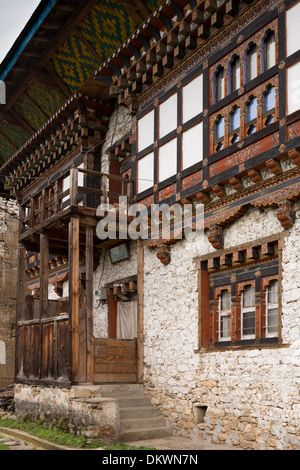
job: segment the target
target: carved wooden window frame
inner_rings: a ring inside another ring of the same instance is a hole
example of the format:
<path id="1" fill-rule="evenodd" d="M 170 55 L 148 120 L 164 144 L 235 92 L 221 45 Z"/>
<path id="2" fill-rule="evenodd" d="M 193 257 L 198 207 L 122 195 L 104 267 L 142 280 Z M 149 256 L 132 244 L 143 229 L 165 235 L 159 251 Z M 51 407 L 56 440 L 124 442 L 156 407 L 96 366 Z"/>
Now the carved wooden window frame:
<path id="1" fill-rule="evenodd" d="M 201 257 L 198 262 L 199 284 L 199 351 L 206 351 L 220 349 L 245 348 L 278 346 L 282 345 L 281 326 L 281 252 L 283 245 L 283 240 L 273 240 L 260 246 L 252 244 L 236 250 L 218 250 L 218 258 Z M 242 322 L 242 302 L 244 288 L 250 284 L 255 290 L 255 303 L 253 307 L 255 314 L 255 332 L 251 337 L 241 334 Z M 267 334 L 266 323 L 266 297 L 267 287 L 271 280 L 278 280 L 278 317 L 277 334 Z M 231 291 L 231 340 L 220 340 L 219 331 L 220 322 L 219 315 L 219 296 L 224 289 Z"/>

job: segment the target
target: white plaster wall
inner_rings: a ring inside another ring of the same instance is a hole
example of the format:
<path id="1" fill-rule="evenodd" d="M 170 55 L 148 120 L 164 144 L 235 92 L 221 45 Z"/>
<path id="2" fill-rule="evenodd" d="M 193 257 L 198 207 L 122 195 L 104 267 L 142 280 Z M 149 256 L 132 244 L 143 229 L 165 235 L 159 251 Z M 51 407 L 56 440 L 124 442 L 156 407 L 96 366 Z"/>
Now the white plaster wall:
<path id="1" fill-rule="evenodd" d="M 299 446 L 300 400 L 299 388 L 300 380 L 300 323 L 299 316 L 300 300 L 299 247 L 300 224 L 298 220 L 290 231 L 283 253 L 283 304 L 282 335 L 286 348 L 262 349 L 194 354 L 198 346 L 198 304 L 197 277 L 192 258 L 214 251 L 203 234 L 193 234 L 190 239 L 182 241 L 171 247 L 171 263 L 167 266 L 162 265 L 156 257 L 156 250 L 145 249 L 144 333 L 145 343 L 145 386 L 154 403 L 158 405 L 164 415 L 175 424 L 179 433 L 197 435 L 214 441 L 238 444 L 246 448 L 287 448 L 292 445 Z M 282 227 L 276 217 L 276 210 L 270 209 L 261 210 L 254 208 L 224 230 L 225 248 L 254 241 L 262 237 L 283 232 Z M 193 416 L 194 405 L 204 405 L 208 407 L 204 424 L 195 424 Z"/>
<path id="2" fill-rule="evenodd" d="M 108 283 L 121 279 L 129 277 L 137 274 L 137 249 L 136 242 L 132 242 L 129 247 L 130 255 L 130 260 L 121 262 L 116 264 L 111 263 L 109 254 L 107 250 L 102 252 L 98 268 L 94 273 L 94 292 L 98 291 Z M 108 338 L 108 303 L 104 303 L 103 301 L 97 301 L 94 295 L 94 336 L 100 338 Z"/>

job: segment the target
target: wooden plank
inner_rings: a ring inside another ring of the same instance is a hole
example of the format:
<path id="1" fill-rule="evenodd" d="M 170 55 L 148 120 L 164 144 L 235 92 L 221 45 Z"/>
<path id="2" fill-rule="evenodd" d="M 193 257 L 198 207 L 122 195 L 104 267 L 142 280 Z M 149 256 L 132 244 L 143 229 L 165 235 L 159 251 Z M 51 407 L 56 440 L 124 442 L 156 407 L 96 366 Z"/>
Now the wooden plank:
<path id="1" fill-rule="evenodd" d="M 70 372 L 69 353 L 69 324 L 68 320 L 63 322 L 57 322 L 57 379 L 69 379 Z"/>
<path id="2" fill-rule="evenodd" d="M 70 170 L 70 206 L 77 206 L 78 192 L 78 169 L 74 168 Z"/>
<path id="3" fill-rule="evenodd" d="M 113 364 L 113 365 L 118 364 L 131 364 L 129 365 L 135 364 L 136 366 L 136 357 L 135 355 L 129 356 L 124 357 L 123 355 L 121 356 L 112 356 L 106 355 L 108 356 L 95 356 L 95 371 L 98 365 Z"/>
<path id="4" fill-rule="evenodd" d="M 93 308 L 93 228 L 87 226 L 86 231 L 86 306 L 87 328 L 87 380 L 93 383 L 94 379 L 94 355 L 93 332 L 93 315 L 94 317 Z"/>
<path id="5" fill-rule="evenodd" d="M 48 300 L 48 283 L 49 261 L 49 236 L 41 232 L 40 237 L 40 318 L 47 318 Z"/>
<path id="6" fill-rule="evenodd" d="M 94 384 L 101 383 L 136 383 L 136 378 L 137 378 L 136 374 L 95 374 Z"/>
<path id="7" fill-rule="evenodd" d="M 138 301 L 137 324 L 137 382 L 139 383 L 143 382 L 143 371 L 144 353 L 143 330 L 143 309 L 144 275 L 144 249 L 143 240 L 139 238 L 137 242 L 137 281 Z"/>
<path id="8" fill-rule="evenodd" d="M 75 217 L 72 217 L 69 223 L 69 301 L 70 331 L 70 349 L 69 353 L 71 361 L 71 381 L 78 381 L 80 374 L 78 369 L 79 367 L 79 219 Z"/>
<path id="9" fill-rule="evenodd" d="M 114 364 L 97 364 L 97 366 L 95 369 L 95 373 L 136 373 L 136 364 L 127 364 L 118 363 Z"/>

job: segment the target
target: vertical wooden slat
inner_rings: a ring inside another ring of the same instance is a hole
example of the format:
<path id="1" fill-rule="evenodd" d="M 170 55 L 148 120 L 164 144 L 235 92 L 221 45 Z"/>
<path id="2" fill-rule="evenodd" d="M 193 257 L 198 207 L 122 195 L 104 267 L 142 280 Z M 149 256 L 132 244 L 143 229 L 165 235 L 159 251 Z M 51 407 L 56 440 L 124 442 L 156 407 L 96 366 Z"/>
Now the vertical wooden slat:
<path id="1" fill-rule="evenodd" d="M 40 236 L 40 318 L 46 318 L 47 314 L 48 304 L 48 282 L 49 260 L 49 239 L 47 234 L 41 233 Z"/>
<path id="2" fill-rule="evenodd" d="M 78 192 L 78 169 L 73 168 L 73 169 L 70 170 L 70 206 L 77 206 Z"/>
<path id="3" fill-rule="evenodd" d="M 93 230 L 91 227 L 87 227 L 86 230 L 86 305 L 87 327 L 87 379 L 90 383 L 94 381 L 94 355 L 93 332 Z"/>
<path id="4" fill-rule="evenodd" d="M 43 327 L 40 319 L 47 317 L 48 303 L 48 282 L 49 260 L 49 239 L 47 235 L 41 232 L 40 237 L 40 290 L 39 313 L 39 337 L 40 345 L 38 349 L 39 351 L 39 357 L 38 361 L 39 365 L 39 376 L 41 379 L 43 372 Z"/>
<path id="5" fill-rule="evenodd" d="M 54 199 L 53 208 L 53 213 L 56 214 L 58 213 L 59 209 L 59 201 L 58 197 L 59 187 L 59 183 L 57 179 L 54 184 L 54 194 L 53 201 Z"/>
<path id="6" fill-rule="evenodd" d="M 71 375 L 71 381 L 78 381 L 79 356 L 79 219 L 75 217 L 72 217 L 69 223 L 69 298 L 70 344 Z"/>
<path id="7" fill-rule="evenodd" d="M 25 319 L 26 292 L 25 276 L 26 274 L 26 252 L 25 247 L 21 244 L 19 244 L 18 249 L 18 267 L 17 290 L 17 299 L 16 306 L 17 304 L 16 313 L 17 318 L 16 331 L 16 342 L 17 346 L 16 348 L 15 367 L 15 371 L 16 377 L 20 370 L 20 361 L 21 359 L 20 354 L 21 350 L 19 346 L 19 343 L 21 340 L 19 332 L 18 322 Z"/>
<path id="8" fill-rule="evenodd" d="M 143 340 L 143 317 L 144 295 L 144 247 L 143 240 L 139 238 L 137 242 L 137 278 L 138 300 L 138 305 L 137 328 L 137 382 L 140 383 L 143 381 L 143 361 L 144 357 Z"/>

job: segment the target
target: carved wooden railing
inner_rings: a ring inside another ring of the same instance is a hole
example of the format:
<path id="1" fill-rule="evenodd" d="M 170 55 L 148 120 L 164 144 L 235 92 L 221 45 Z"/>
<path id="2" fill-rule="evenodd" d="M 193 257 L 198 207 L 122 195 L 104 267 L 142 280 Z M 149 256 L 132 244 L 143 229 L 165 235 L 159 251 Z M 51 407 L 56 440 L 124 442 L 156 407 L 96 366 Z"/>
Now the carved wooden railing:
<path id="1" fill-rule="evenodd" d="M 29 229 L 36 228 L 48 221 L 55 220 L 62 216 L 64 212 L 72 208 L 80 206 L 95 209 L 102 203 L 117 204 L 119 196 L 127 196 L 128 205 L 132 200 L 132 180 L 117 175 L 113 175 L 91 170 L 76 168 L 72 168 L 45 188 L 39 193 L 27 200 L 23 201 L 21 211 L 22 233 Z M 110 191 L 110 186 L 111 182 L 118 185 L 119 192 L 114 192 Z M 67 188 L 65 188 L 67 182 Z"/>

